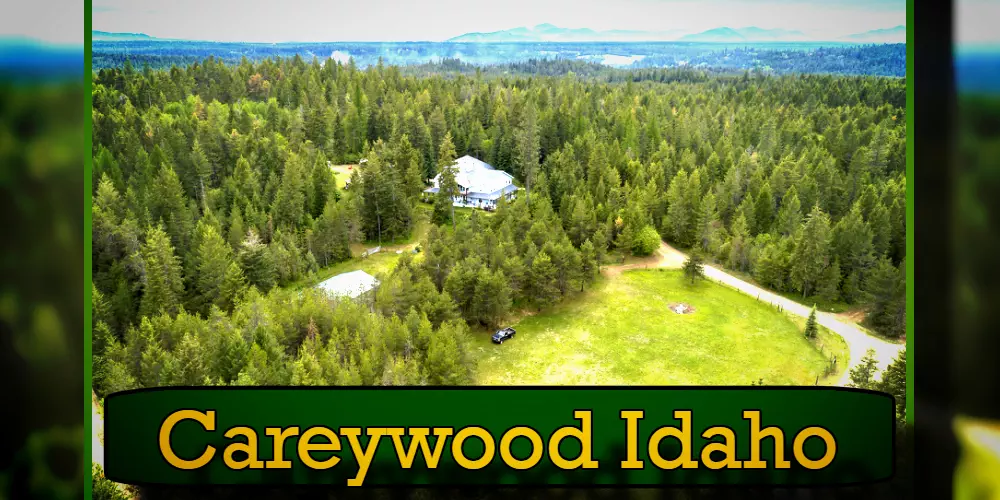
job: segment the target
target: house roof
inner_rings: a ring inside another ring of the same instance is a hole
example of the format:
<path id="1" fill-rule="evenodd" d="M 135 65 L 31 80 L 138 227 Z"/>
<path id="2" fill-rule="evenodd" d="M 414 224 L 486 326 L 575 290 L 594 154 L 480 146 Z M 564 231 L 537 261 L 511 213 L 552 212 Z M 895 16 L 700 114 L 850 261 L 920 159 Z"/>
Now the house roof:
<path id="1" fill-rule="evenodd" d="M 377 279 L 363 271 L 358 270 L 337 275 L 326 280 L 319 284 L 318 287 L 335 297 L 344 296 L 355 298 L 375 288 L 379 283 Z"/>
<path id="2" fill-rule="evenodd" d="M 484 195 L 497 194 L 513 183 L 513 176 L 473 157 L 466 155 L 456 160 L 456 183 L 470 193 L 479 193 Z M 427 192 L 436 192 L 440 173 L 432 181 L 434 191 Z"/>

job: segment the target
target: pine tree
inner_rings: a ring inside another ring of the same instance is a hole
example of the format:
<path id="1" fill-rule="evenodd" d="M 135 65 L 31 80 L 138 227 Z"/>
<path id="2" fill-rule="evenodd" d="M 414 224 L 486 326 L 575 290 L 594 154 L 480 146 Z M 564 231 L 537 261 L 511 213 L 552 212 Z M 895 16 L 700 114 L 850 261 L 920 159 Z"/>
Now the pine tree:
<path id="1" fill-rule="evenodd" d="M 851 387 L 866 389 L 874 389 L 877 382 L 876 378 L 878 370 L 877 366 L 876 353 L 874 349 L 868 349 L 864 357 L 861 359 L 859 364 L 850 370 L 849 375 Z"/>
<path id="2" fill-rule="evenodd" d="M 779 243 L 771 242 L 766 244 L 757 257 L 753 272 L 755 278 L 762 284 L 771 288 L 781 291 L 787 290 L 787 281 L 790 253 L 785 251 L 787 246 L 786 244 L 787 240 L 783 240 Z"/>
<path id="3" fill-rule="evenodd" d="M 567 225 L 569 235 L 574 244 L 580 245 L 592 235 L 597 225 L 596 213 L 590 205 L 590 204 L 582 200 L 572 197 L 570 202 L 572 207 L 570 221 Z"/>
<path id="4" fill-rule="evenodd" d="M 776 228 L 779 234 L 783 236 L 790 236 L 795 234 L 802 221 L 802 216 L 800 203 L 795 185 L 789 187 L 782 199 L 776 222 Z"/>
<path id="5" fill-rule="evenodd" d="M 745 218 L 748 235 L 755 236 L 759 233 L 755 232 L 757 228 L 755 206 L 756 208 L 756 202 L 754 197 L 751 193 L 747 193 L 737 208 L 737 213 Z"/>
<path id="6" fill-rule="evenodd" d="M 809 315 L 805 326 L 804 335 L 806 338 L 813 339 L 817 336 L 818 330 L 818 326 L 816 316 L 816 310 L 815 306 L 813 306 Z"/>
<path id="7" fill-rule="evenodd" d="M 460 338 L 465 334 L 465 328 L 454 322 L 443 323 L 436 335 L 432 336 L 429 343 L 425 365 L 428 383 L 432 385 L 463 385 L 469 381 L 469 368 L 464 347 Z"/>
<path id="8" fill-rule="evenodd" d="M 178 312 L 184 291 L 182 275 L 181 261 L 176 255 L 168 237 L 161 226 L 148 230 L 146 241 L 141 250 L 142 263 L 144 272 L 142 283 L 143 294 L 140 306 L 140 316 L 149 317 L 161 313 L 174 314 Z"/>
<path id="9" fill-rule="evenodd" d="M 732 226 L 732 237 L 730 241 L 728 259 L 730 267 L 745 271 L 748 265 L 748 258 L 749 234 L 747 221 L 743 213 L 738 213 L 737 217 Z"/>
<path id="10" fill-rule="evenodd" d="M 766 182 L 759 192 L 755 200 L 754 209 L 754 220 L 756 227 L 754 233 L 761 234 L 769 232 L 771 228 L 774 204 L 771 191 L 770 185 Z"/>
<path id="11" fill-rule="evenodd" d="M 197 336 L 189 332 L 185 332 L 182 336 L 180 341 L 173 351 L 174 370 L 173 377 L 177 385 L 184 385 L 191 386 L 202 385 L 207 374 L 202 346 Z"/>
<path id="12" fill-rule="evenodd" d="M 604 263 L 608 247 L 608 231 L 606 225 L 599 225 L 593 236 L 595 255 L 595 261 L 599 272 L 600 266 Z"/>
<path id="13" fill-rule="evenodd" d="M 232 307 L 240 293 L 246 288 L 246 280 L 243 271 L 238 262 L 235 260 L 229 263 L 220 292 L 221 308 L 227 312 L 231 312 Z"/>
<path id="14" fill-rule="evenodd" d="M 872 232 L 869 226 L 863 219 L 860 205 L 856 203 L 849 212 L 837 224 L 833 231 L 833 245 L 843 271 L 846 275 L 857 274 L 859 280 L 863 280 L 866 272 L 873 263 L 874 257 Z"/>
<path id="15" fill-rule="evenodd" d="M 235 169 L 232 175 L 225 183 L 226 190 L 232 198 L 232 206 L 237 207 L 244 207 L 257 197 L 260 187 L 259 181 L 256 172 L 252 169 L 248 160 L 241 155 L 237 160 Z"/>
<path id="16" fill-rule="evenodd" d="M 355 174 L 359 180 L 356 184 L 352 182 L 352 191 L 360 193 L 360 206 L 363 226 L 368 239 L 378 241 L 381 245 L 383 238 L 391 239 L 408 234 L 411 228 L 412 216 L 410 200 L 404 192 L 400 177 L 393 175 L 391 167 L 379 151 L 383 146 L 380 140 L 367 156 L 368 160 L 360 175 Z"/>
<path id="17" fill-rule="evenodd" d="M 427 123 L 429 129 L 431 141 L 431 145 L 435 150 L 439 150 L 446 134 L 449 133 L 448 126 L 443 110 L 439 107 L 435 107 L 433 111 L 429 115 Z"/>
<path id="18" fill-rule="evenodd" d="M 231 213 L 227 238 L 229 245 L 234 249 L 238 249 L 242 242 L 246 238 L 246 233 L 242 213 L 239 207 L 234 204 Z"/>
<path id="19" fill-rule="evenodd" d="M 251 229 L 242 244 L 239 254 L 239 259 L 246 276 L 248 284 L 252 285 L 265 292 L 274 287 L 277 281 L 277 269 L 267 245 L 261 242 L 255 230 Z"/>
<path id="20" fill-rule="evenodd" d="M 318 218 L 326 207 L 327 201 L 335 196 L 336 185 L 333 173 L 328 166 L 325 155 L 318 153 L 312 170 L 311 181 L 312 192 L 310 201 L 309 214 L 314 219 Z"/>
<path id="21" fill-rule="evenodd" d="M 217 232 L 215 228 L 199 221 L 197 231 L 201 233 L 200 242 L 195 251 L 194 263 L 195 275 L 189 277 L 189 282 L 193 283 L 197 297 L 198 310 L 206 314 L 212 305 L 228 311 L 232 304 L 234 291 L 239 289 L 239 281 L 241 274 L 238 268 L 234 270 L 229 268 L 234 258 L 232 250 Z"/>
<path id="22" fill-rule="evenodd" d="M 512 305 L 512 298 L 511 289 L 502 271 L 491 272 L 483 266 L 476 277 L 473 309 L 475 310 L 478 321 L 492 328 L 498 326 L 507 315 Z"/>
<path id="23" fill-rule="evenodd" d="M 864 298 L 863 280 L 859 271 L 855 270 L 845 276 L 841 288 L 841 295 L 845 302 L 852 304 L 860 302 Z"/>
<path id="24" fill-rule="evenodd" d="M 522 121 L 517 131 L 517 161 L 520 177 L 524 179 L 526 190 L 526 200 L 530 207 L 530 198 L 532 186 L 540 160 L 539 130 L 537 120 L 537 112 L 533 103 L 528 102 L 522 117 Z"/>
<path id="25" fill-rule="evenodd" d="M 705 278 L 705 274 L 703 260 L 698 252 L 691 252 L 683 265 L 683 274 L 690 282 L 692 285 L 697 280 Z"/>
<path id="26" fill-rule="evenodd" d="M 532 262 L 530 270 L 530 288 L 531 292 L 530 296 L 539 310 L 554 303 L 559 293 L 555 281 L 556 270 L 552 263 L 551 257 L 545 252 L 539 252 Z"/>
<path id="27" fill-rule="evenodd" d="M 632 225 L 625 222 L 620 215 L 614 222 L 614 226 L 617 230 L 617 234 L 615 238 L 615 245 L 622 253 L 622 261 L 624 262 L 625 258 L 632 254 L 635 240 L 637 236 Z"/>
<path id="28" fill-rule="evenodd" d="M 456 181 L 455 150 L 449 131 L 442 140 L 438 160 L 439 177 L 438 182 L 438 192 L 435 199 L 434 208 L 434 222 L 441 224 L 450 218 L 454 231 L 456 227 L 456 221 L 454 213 L 454 200 L 461 195 L 460 188 Z"/>
<path id="29" fill-rule="evenodd" d="M 316 222 L 311 236 L 310 249 L 314 256 L 323 267 L 328 266 L 333 263 L 346 260 L 351 257 L 349 224 L 347 220 L 348 216 L 342 204 L 331 199 Z"/>
<path id="30" fill-rule="evenodd" d="M 821 278 L 816 290 L 816 296 L 820 299 L 827 302 L 835 302 L 840 298 L 840 294 L 839 290 L 842 276 L 840 271 L 839 260 L 834 259 L 833 263 L 824 270 Z"/>
<path id="31" fill-rule="evenodd" d="M 701 250 L 714 253 L 722 243 L 721 240 L 724 235 L 724 229 L 721 222 L 717 207 L 717 202 L 714 193 L 709 192 L 702 201 L 700 207 L 700 221 L 701 225 L 698 236 L 701 248 Z"/>
<path id="32" fill-rule="evenodd" d="M 891 256 L 896 263 L 902 261 L 906 254 L 906 204 L 905 199 L 897 199 L 893 203 L 890 210 L 891 230 Z"/>
<path id="33" fill-rule="evenodd" d="M 889 394 L 893 396 L 895 400 L 897 424 L 902 425 L 906 423 L 906 366 L 907 362 L 906 357 L 906 350 L 902 349 L 883 372 L 880 380 L 876 385 L 876 389 Z"/>
<path id="34" fill-rule="evenodd" d="M 212 186 L 212 181 L 213 169 L 198 139 L 194 138 L 191 155 L 191 162 L 196 183 L 195 185 L 200 199 L 204 202 L 207 190 Z"/>
<path id="35" fill-rule="evenodd" d="M 889 212 L 881 202 L 876 202 L 870 214 L 868 221 L 870 227 L 872 231 L 872 244 L 874 255 L 877 258 L 888 255 L 891 248 L 892 240 L 892 227 Z"/>
<path id="36" fill-rule="evenodd" d="M 160 170 L 150 194 L 151 204 L 149 221 L 163 221 L 165 232 L 170 236 L 171 242 L 179 255 L 186 255 L 188 251 L 190 238 L 193 233 L 193 220 L 185 199 L 184 191 L 179 178 L 171 167 L 164 165 Z"/>
<path id="37" fill-rule="evenodd" d="M 405 180 L 404 185 L 405 187 L 404 191 L 411 200 L 416 200 L 424 190 L 425 179 L 423 176 L 423 170 L 417 150 L 413 147 L 409 139 L 408 135 L 404 134 L 399 140 L 396 146 L 395 156 L 396 166 L 402 173 Z"/>
<path id="38" fill-rule="evenodd" d="M 668 205 L 667 214 L 667 229 L 674 242 L 683 247 L 691 247 L 694 229 L 693 224 L 697 216 L 693 211 L 697 208 L 690 205 L 688 174 L 682 168 L 671 181 L 666 196 Z"/>
<path id="39" fill-rule="evenodd" d="M 275 224 L 279 227 L 285 225 L 297 229 L 304 219 L 305 211 L 305 174 L 302 162 L 298 155 L 291 154 L 285 164 L 280 183 L 273 203 L 272 212 Z"/>
<path id="40" fill-rule="evenodd" d="M 812 295 L 823 271 L 828 265 L 831 236 L 828 216 L 816 205 L 810 213 L 802 229 L 796 237 L 790 276 L 793 286 L 802 293 L 802 297 L 807 297 Z"/>
<path id="41" fill-rule="evenodd" d="M 144 339 L 143 347 L 139 358 L 138 381 L 142 387 L 156 387 L 162 385 L 161 381 L 168 377 L 163 377 L 165 371 L 169 374 L 172 359 L 169 351 L 165 350 L 158 339 L 153 338 L 151 334 Z"/>
<path id="42" fill-rule="evenodd" d="M 891 260 L 887 258 L 881 258 L 866 280 L 864 288 L 872 304 L 865 320 L 867 324 L 879 333 L 893 338 L 897 338 L 905 334 L 906 325 L 905 314 L 906 303 L 905 294 L 905 279 L 901 270 L 892 264 Z"/>
<path id="43" fill-rule="evenodd" d="M 581 267 L 580 271 L 581 293 L 586 285 L 593 281 L 597 274 L 599 266 L 597 255 L 594 245 L 588 237 L 580 248 L 580 259 Z"/>

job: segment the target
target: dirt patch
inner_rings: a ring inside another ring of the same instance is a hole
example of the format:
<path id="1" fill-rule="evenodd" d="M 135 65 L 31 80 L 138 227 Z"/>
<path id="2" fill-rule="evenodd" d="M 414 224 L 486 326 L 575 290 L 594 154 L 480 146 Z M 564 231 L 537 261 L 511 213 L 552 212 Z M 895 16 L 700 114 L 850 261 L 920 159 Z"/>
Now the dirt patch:
<path id="1" fill-rule="evenodd" d="M 607 276 L 615 276 L 619 275 L 624 271 L 635 269 L 666 268 L 681 268 L 686 258 L 684 254 L 666 244 L 665 242 L 661 242 L 660 248 L 652 255 L 645 257 L 629 257 L 627 263 L 603 266 L 600 271 Z"/>
<path id="2" fill-rule="evenodd" d="M 687 256 L 664 242 L 661 242 L 661 246 L 658 250 L 660 267 L 675 268 L 682 268 Z"/>
<path id="3" fill-rule="evenodd" d="M 840 320 L 848 323 L 861 324 L 864 320 L 866 316 L 866 310 L 862 309 L 855 309 L 836 314 L 836 317 Z"/>
<path id="4" fill-rule="evenodd" d="M 510 313 L 506 319 L 505 324 L 511 325 L 515 325 L 524 319 L 533 316 L 537 314 L 537 311 L 529 309 L 518 309 Z"/>
<path id="5" fill-rule="evenodd" d="M 695 308 L 685 303 L 676 303 L 668 305 L 668 308 L 674 312 L 678 314 L 691 314 L 695 312 Z"/>

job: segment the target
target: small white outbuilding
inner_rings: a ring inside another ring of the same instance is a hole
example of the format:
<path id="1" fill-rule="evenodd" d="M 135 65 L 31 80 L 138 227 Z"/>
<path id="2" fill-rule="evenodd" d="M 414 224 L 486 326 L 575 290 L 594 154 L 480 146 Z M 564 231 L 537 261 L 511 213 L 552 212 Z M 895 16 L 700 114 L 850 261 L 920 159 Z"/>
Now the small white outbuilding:
<path id="1" fill-rule="evenodd" d="M 339 274 L 328 279 L 317 285 L 333 297 L 347 297 L 355 299 L 373 290 L 378 286 L 379 282 L 376 278 L 361 270 Z"/>

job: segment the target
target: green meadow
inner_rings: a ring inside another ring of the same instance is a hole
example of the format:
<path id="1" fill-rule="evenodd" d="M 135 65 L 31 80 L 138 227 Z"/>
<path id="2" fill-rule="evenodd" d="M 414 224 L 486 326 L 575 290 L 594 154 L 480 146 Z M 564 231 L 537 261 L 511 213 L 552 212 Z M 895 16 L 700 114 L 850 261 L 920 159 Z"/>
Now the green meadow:
<path id="1" fill-rule="evenodd" d="M 835 380 L 847 363 L 847 347 L 842 338 L 822 328 L 814 341 L 803 337 L 804 321 L 790 316 L 733 289 L 705 280 L 690 284 L 677 269 L 631 270 L 616 276 L 602 278 L 591 289 L 540 313 L 525 316 L 513 325 L 517 331 L 515 338 L 501 345 L 492 344 L 487 333 L 476 333 L 471 352 L 477 361 L 476 383 L 482 385 L 746 385 L 763 380 L 764 385 L 811 385 Z M 693 307 L 694 313 L 678 314 L 669 308 L 679 302 Z M 826 369 L 832 355 L 842 361 L 832 375 Z"/>

